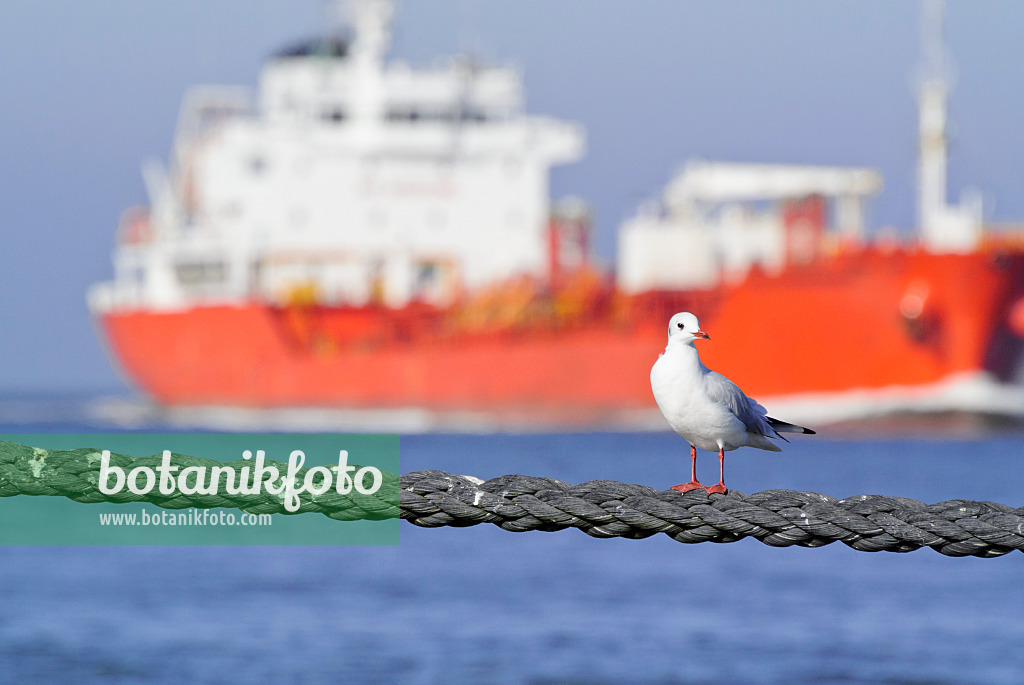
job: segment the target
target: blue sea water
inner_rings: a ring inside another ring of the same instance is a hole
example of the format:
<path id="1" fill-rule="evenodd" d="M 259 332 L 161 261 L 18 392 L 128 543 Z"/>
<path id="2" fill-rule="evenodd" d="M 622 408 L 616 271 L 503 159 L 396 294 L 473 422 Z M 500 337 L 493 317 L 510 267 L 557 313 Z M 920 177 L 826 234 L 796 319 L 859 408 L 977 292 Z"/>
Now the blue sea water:
<path id="1" fill-rule="evenodd" d="M 907 554 L 857 552 L 838 544 L 819 549 L 771 548 L 751 539 L 729 544 L 682 545 L 662 536 L 637 541 L 593 539 L 577 531 L 511 534 L 489 525 L 463 529 L 421 529 L 404 523 L 398 547 L 6 547 L 0 557 L 0 682 L 230 683 L 770 683 L 1015 684 L 1024 682 L 1024 555 L 1017 552 L 997 559 L 948 558 L 926 549 Z M 908 438 L 904 432 L 834 430 L 795 439 L 780 455 L 744 449 L 727 455 L 727 483 L 747 493 L 776 487 L 809 490 L 841 497 L 867 493 L 898 495 L 932 502 L 959 497 L 1024 506 L 1024 433 L 945 430 L 940 420 Z M 669 433 L 559 433 L 551 434 L 427 434 L 402 437 L 402 470 L 436 469 L 488 478 L 508 473 L 541 475 L 573 482 L 609 479 L 666 487 L 689 477 L 686 445 Z M 110 432 L 77 409 L 80 404 L 36 400 L 0 408 L 0 432 Z M 706 453 L 699 458 L 701 479 L 714 481 L 718 460 Z M 156 432 L 169 430 L 158 423 L 134 428 Z"/>

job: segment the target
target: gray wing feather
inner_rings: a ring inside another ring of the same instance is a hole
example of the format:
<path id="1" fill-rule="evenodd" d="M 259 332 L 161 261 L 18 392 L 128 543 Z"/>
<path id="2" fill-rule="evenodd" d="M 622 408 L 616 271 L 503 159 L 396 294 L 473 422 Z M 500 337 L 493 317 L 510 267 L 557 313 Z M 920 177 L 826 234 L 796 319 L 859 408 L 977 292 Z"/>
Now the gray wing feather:
<path id="1" fill-rule="evenodd" d="M 714 371 L 705 374 L 705 384 L 707 393 L 710 399 L 726 405 L 729 409 L 744 425 L 748 432 L 759 435 L 777 438 L 778 434 L 766 420 L 766 409 L 755 401 L 747 397 L 737 385 L 724 376 Z"/>

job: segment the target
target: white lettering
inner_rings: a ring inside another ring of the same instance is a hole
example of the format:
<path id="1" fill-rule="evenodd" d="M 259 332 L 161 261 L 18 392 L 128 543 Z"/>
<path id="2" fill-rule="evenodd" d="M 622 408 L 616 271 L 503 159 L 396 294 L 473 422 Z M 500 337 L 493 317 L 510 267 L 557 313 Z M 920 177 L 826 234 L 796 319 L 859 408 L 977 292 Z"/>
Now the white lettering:
<path id="1" fill-rule="evenodd" d="M 201 494 L 216 494 L 216 485 L 205 485 L 207 470 L 205 466 L 189 466 L 181 470 L 177 480 L 179 493 L 189 495 L 198 493 Z M 195 474 L 194 485 L 188 485 L 188 479 L 191 474 Z"/>
<path id="2" fill-rule="evenodd" d="M 354 478 L 354 485 L 357 492 L 366 495 L 374 494 L 382 486 L 382 474 L 380 470 L 372 466 L 364 466 L 357 471 Z M 368 488 L 363 487 L 364 478 L 368 473 L 372 478 L 372 485 Z"/>
<path id="3" fill-rule="evenodd" d="M 339 454 L 339 458 L 337 470 L 338 476 L 336 487 L 337 494 L 348 494 L 352 491 L 353 483 L 351 473 L 355 471 L 355 467 L 347 465 L 348 454 L 347 450 L 341 450 Z"/>
<path id="4" fill-rule="evenodd" d="M 124 487 L 125 475 L 123 470 L 119 467 L 110 465 L 110 450 L 103 450 L 101 457 L 101 463 L 98 486 L 101 493 L 109 495 L 117 493 Z M 115 477 L 115 483 L 113 487 L 108 486 L 108 479 L 112 473 Z"/>
<path id="5" fill-rule="evenodd" d="M 333 477 L 331 470 L 327 467 L 323 466 L 316 466 L 307 470 L 304 479 L 304 489 L 312 495 L 317 496 L 322 494 L 331 488 Z M 321 484 L 314 487 L 313 480 L 318 473 L 321 477 Z"/>
<path id="6" fill-rule="evenodd" d="M 286 484 L 282 481 L 278 486 L 273 483 L 281 476 L 279 471 L 275 466 L 268 467 L 264 465 L 265 453 L 263 450 L 258 450 L 256 454 L 256 460 L 254 472 L 254 483 L 251 489 L 243 490 L 243 494 L 259 494 L 264 481 L 264 474 L 272 474 L 266 481 L 266 489 L 269 494 L 280 494 Z"/>
<path id="7" fill-rule="evenodd" d="M 131 470 L 128 475 L 128 489 L 133 493 L 139 495 L 147 494 L 152 488 L 155 482 L 156 478 L 153 470 L 145 466 L 140 466 Z M 141 472 L 146 478 L 146 485 L 140 488 L 137 483 L 138 477 Z"/>
<path id="8" fill-rule="evenodd" d="M 175 486 L 175 479 L 172 473 L 180 468 L 176 465 L 172 466 L 170 462 L 171 456 L 170 450 L 164 450 L 162 454 L 162 463 L 156 469 L 160 474 L 160 481 L 159 490 L 162 495 L 169 495 L 173 494 Z"/>
<path id="9" fill-rule="evenodd" d="M 295 450 L 290 453 L 289 459 L 287 473 L 284 479 L 284 505 L 286 510 L 292 512 L 298 511 L 301 505 L 298 495 L 304 490 L 301 484 L 296 487 L 297 474 L 301 469 L 305 460 L 304 452 L 300 450 Z"/>
<path id="10" fill-rule="evenodd" d="M 301 493 L 307 492 L 314 496 L 322 495 L 334 487 L 338 494 L 350 494 L 353 490 L 364 495 L 375 494 L 383 484 L 383 472 L 372 466 L 357 467 L 348 464 L 349 451 L 340 449 L 337 467 L 318 466 L 307 468 L 301 478 L 306 454 L 301 449 L 290 452 L 286 472 L 282 475 L 278 468 L 266 464 L 264 450 L 257 450 L 250 482 L 248 465 L 237 471 L 231 466 L 192 466 L 182 467 L 171 464 L 172 452 L 163 450 L 161 464 L 157 467 L 137 466 L 126 475 L 123 468 L 110 463 L 111 454 L 109 450 L 102 450 L 97 488 L 105 495 L 117 494 L 127 485 L 130 492 L 137 495 L 147 495 L 158 483 L 160 494 L 171 495 L 176 491 L 186 495 L 216 495 L 223 480 L 227 494 L 259 494 L 265 484 L 267 494 L 282 495 L 283 505 L 288 512 L 297 512 L 301 506 Z M 229 525 L 222 511 L 218 521 L 211 524 L 208 510 L 203 510 L 200 522 L 199 512 L 195 513 L 195 525 Z M 156 525 L 172 523 L 154 516 Z M 253 459 L 252 451 L 246 450 L 242 458 Z M 366 485 L 369 476 L 370 486 Z"/>

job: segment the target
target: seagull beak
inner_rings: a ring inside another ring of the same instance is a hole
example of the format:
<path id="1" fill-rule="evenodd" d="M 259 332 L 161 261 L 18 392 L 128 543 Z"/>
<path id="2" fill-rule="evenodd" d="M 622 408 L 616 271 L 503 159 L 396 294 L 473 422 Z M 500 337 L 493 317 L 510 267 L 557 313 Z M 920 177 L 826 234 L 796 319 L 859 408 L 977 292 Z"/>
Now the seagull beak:
<path id="1" fill-rule="evenodd" d="M 698 329 L 697 331 L 692 334 L 694 338 L 699 338 L 707 340 L 710 340 L 710 336 L 704 331 Z"/>

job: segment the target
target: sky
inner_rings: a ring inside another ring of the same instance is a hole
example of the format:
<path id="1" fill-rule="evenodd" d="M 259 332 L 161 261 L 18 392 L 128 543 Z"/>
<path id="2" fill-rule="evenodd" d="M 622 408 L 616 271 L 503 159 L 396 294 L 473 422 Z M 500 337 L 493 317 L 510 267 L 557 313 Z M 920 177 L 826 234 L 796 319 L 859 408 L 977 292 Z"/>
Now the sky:
<path id="1" fill-rule="evenodd" d="M 528 112 L 580 122 L 587 130 L 587 155 L 582 161 L 553 170 L 552 197 L 578 195 L 594 209 L 598 256 L 612 259 L 618 224 L 661 188 L 687 159 L 872 166 L 884 173 L 885 189 L 872 205 L 869 227 L 913 228 L 916 133 L 915 75 L 920 63 L 920 5 L 913 0 L 625 1 L 617 0 L 403 0 L 396 14 L 392 55 L 416 64 L 462 51 L 523 69 Z M 124 387 L 104 353 L 84 303 L 87 286 L 112 276 L 110 258 L 119 212 L 146 199 L 139 168 L 146 158 L 167 159 L 182 92 L 203 83 L 255 85 L 262 60 L 283 45 L 326 30 L 326 3 L 321 0 L 178 0 L 174 2 L 11 0 L 0 3 L 0 366 L 0 392 L 115 392 Z M 966 186 L 982 190 L 988 221 L 1024 221 L 1024 3 L 1010 0 L 949 3 L 944 33 L 956 76 L 950 102 L 950 196 L 954 201 Z"/>

